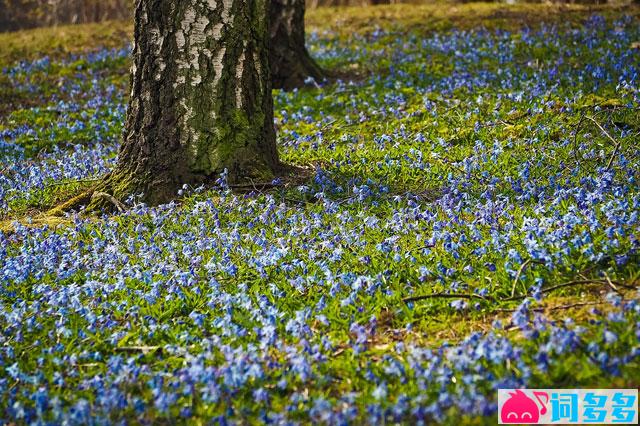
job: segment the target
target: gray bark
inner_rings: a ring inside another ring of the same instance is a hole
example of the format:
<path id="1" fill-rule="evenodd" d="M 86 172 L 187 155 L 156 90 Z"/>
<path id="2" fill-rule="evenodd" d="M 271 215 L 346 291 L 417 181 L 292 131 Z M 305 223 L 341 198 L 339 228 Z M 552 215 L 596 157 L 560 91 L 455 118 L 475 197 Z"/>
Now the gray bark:
<path id="1" fill-rule="evenodd" d="M 144 193 L 143 199 L 150 204 L 166 202 L 174 198 L 179 187 L 185 184 L 196 185 L 211 182 L 226 168 L 232 183 L 252 179 L 264 180 L 272 178 L 281 169 L 276 149 L 268 56 L 267 0 L 136 0 L 135 27 L 131 92 L 122 145 L 116 168 L 96 190 L 110 194 L 121 200 L 132 194 Z"/>

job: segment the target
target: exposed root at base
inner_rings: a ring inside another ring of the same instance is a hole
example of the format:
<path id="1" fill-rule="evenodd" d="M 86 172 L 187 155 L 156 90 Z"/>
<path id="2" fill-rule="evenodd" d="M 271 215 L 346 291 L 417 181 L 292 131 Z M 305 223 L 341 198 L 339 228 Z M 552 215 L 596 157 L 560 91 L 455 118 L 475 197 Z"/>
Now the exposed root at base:
<path id="1" fill-rule="evenodd" d="M 72 210 L 76 210 L 83 206 L 86 206 L 90 201 L 94 193 L 94 188 L 92 188 L 76 196 L 53 208 L 46 212 L 46 215 L 57 217 L 61 217 Z"/>
<path id="2" fill-rule="evenodd" d="M 29 228 L 39 228 L 44 226 L 55 227 L 59 225 L 64 225 L 71 224 L 70 219 L 57 216 L 43 215 L 37 217 L 27 218 L 13 219 L 0 221 L 0 232 L 8 236 L 13 235 L 16 231 L 16 222 L 21 226 Z"/>
<path id="3" fill-rule="evenodd" d="M 304 167 L 293 165 L 283 163 L 276 179 L 266 182 L 254 181 L 249 178 L 242 179 L 243 183 L 229 184 L 229 188 L 234 191 L 239 193 L 256 192 L 260 193 L 275 188 L 288 188 L 301 185 L 305 183 L 314 176 L 315 167 Z M 278 183 L 274 183 L 277 179 Z"/>
<path id="4" fill-rule="evenodd" d="M 126 205 L 117 199 L 113 196 L 104 192 L 94 192 L 91 197 L 91 200 L 101 199 L 112 203 L 117 209 L 120 213 L 124 212 L 126 209 Z"/>
<path id="5" fill-rule="evenodd" d="M 87 210 L 82 210 L 83 216 L 89 216 L 96 211 L 90 207 L 91 205 L 106 204 L 121 213 L 125 212 L 128 207 L 114 196 L 106 192 L 100 190 L 101 186 L 96 185 L 80 193 L 48 210 L 31 217 L 24 216 L 0 221 L 0 232 L 10 235 L 15 232 L 15 222 L 27 227 L 56 226 L 71 223 L 70 219 L 64 216 L 73 211 L 81 211 L 81 207 L 87 207 Z M 273 181 L 265 182 L 254 182 L 249 179 L 245 179 L 250 183 L 242 183 L 229 186 L 234 192 L 247 193 L 253 192 L 260 193 L 278 188 L 289 188 L 304 184 L 314 176 L 315 164 L 302 167 L 288 164 L 281 164 L 277 185 Z"/>

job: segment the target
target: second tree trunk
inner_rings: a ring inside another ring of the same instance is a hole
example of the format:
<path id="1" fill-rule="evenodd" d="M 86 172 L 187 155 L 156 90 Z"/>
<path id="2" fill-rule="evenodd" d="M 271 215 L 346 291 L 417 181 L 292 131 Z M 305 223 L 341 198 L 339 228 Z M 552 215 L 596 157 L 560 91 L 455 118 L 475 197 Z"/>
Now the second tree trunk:
<path id="1" fill-rule="evenodd" d="M 271 0 L 270 21 L 270 54 L 269 58 L 274 88 L 281 88 L 288 90 L 303 86 L 307 78 L 311 77 L 319 82 L 324 78 L 322 70 L 309 55 L 305 45 L 305 25 L 304 21 L 305 7 L 305 0 Z"/>

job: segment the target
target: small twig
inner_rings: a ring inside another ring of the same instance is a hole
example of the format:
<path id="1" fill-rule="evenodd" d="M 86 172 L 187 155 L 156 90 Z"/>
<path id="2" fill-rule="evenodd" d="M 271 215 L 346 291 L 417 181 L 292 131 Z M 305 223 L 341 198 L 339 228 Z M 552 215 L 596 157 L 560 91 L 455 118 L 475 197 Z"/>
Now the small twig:
<path id="1" fill-rule="evenodd" d="M 605 271 L 604 274 L 606 281 L 607 285 L 615 292 L 618 294 L 621 294 L 617 287 L 616 287 L 610 279 L 607 273 Z"/>
<path id="2" fill-rule="evenodd" d="M 576 280 L 563 283 L 553 286 L 546 288 L 541 289 L 541 293 L 546 293 L 551 292 L 558 289 L 568 287 L 580 285 L 584 285 L 603 284 L 603 280 L 594 280 L 589 279 L 585 280 Z"/>
<path id="3" fill-rule="evenodd" d="M 516 286 L 522 273 L 527 266 L 532 262 L 532 259 L 528 259 L 522 264 L 517 272 L 517 273 L 513 282 L 511 293 L 511 297 L 514 297 L 516 288 Z"/>
<path id="4" fill-rule="evenodd" d="M 549 310 L 551 311 L 558 310 L 563 310 L 570 309 L 575 307 L 592 306 L 599 305 L 605 303 L 605 302 L 600 301 L 598 302 L 579 302 L 571 304 L 561 305 L 551 307 L 543 308 L 541 309 L 545 310 Z"/>
<path id="5" fill-rule="evenodd" d="M 404 303 L 408 303 L 423 300 L 437 298 L 444 298 L 467 299 L 478 299 L 486 301 L 490 301 L 494 299 L 476 294 L 468 294 L 446 293 L 435 293 L 431 294 L 418 296 L 407 297 L 402 299 Z"/>
<path id="6" fill-rule="evenodd" d="M 250 190 L 259 191 L 256 186 L 256 185 L 261 187 L 261 190 L 263 190 L 280 186 L 272 183 L 254 183 L 252 180 L 250 184 L 238 184 L 228 185 L 230 189 L 245 190 Z"/>
<path id="7" fill-rule="evenodd" d="M 594 280 L 576 280 L 541 289 L 541 293 L 548 293 L 561 288 L 579 285 L 602 284 L 602 281 Z M 520 300 L 524 299 L 530 295 L 526 294 L 525 295 L 521 295 L 509 297 L 510 298 L 503 299 L 503 301 L 511 301 Z"/>
<path id="8" fill-rule="evenodd" d="M 281 199 L 285 202 L 287 202 L 299 205 L 299 206 L 303 206 L 309 204 L 311 204 L 311 202 L 302 200 L 298 200 L 294 198 L 288 197 L 284 197 Z"/>
<path id="9" fill-rule="evenodd" d="M 570 304 L 554 306 L 546 307 L 538 307 L 530 309 L 535 312 L 553 311 L 558 310 L 563 310 L 570 309 L 575 307 L 590 306 L 599 305 L 605 303 L 601 301 L 599 302 L 581 302 Z M 495 312 L 502 312 L 509 313 L 514 312 L 518 309 L 509 309 L 499 308 L 492 311 Z"/>
<path id="10" fill-rule="evenodd" d="M 101 198 L 111 202 L 118 210 L 118 211 L 122 213 L 126 210 L 126 206 L 121 202 L 117 199 L 111 195 L 103 192 L 94 192 L 91 197 L 92 199 L 97 198 Z"/>
<path id="11" fill-rule="evenodd" d="M 606 168 L 608 171 L 611 167 L 613 163 L 615 156 L 616 156 L 620 146 L 620 141 L 616 141 L 601 125 L 600 123 L 599 123 L 593 118 L 589 116 L 586 116 L 586 118 L 593 122 L 601 131 L 605 136 L 606 136 L 613 142 L 614 146 L 614 150 L 607 164 Z"/>
<path id="12" fill-rule="evenodd" d="M 464 299 L 477 299 L 485 301 L 495 302 L 497 300 L 490 296 L 483 296 L 476 294 L 444 293 L 433 293 L 431 294 L 402 298 L 403 303 L 408 303 L 423 300 L 441 298 Z M 541 293 L 548 293 L 561 288 L 582 285 L 598 284 L 600 285 L 605 284 L 621 294 L 612 280 L 604 281 L 606 280 L 586 279 L 584 280 L 576 280 L 563 283 L 553 286 L 541 289 Z M 520 295 L 498 300 L 502 302 L 515 301 L 522 300 L 531 296 L 528 294 Z M 618 286 L 628 289 L 636 289 L 636 287 L 634 286 L 618 283 Z M 532 260 L 529 262 L 536 262 Z"/>
<path id="13" fill-rule="evenodd" d="M 614 149 L 614 150 L 607 164 L 606 170 L 607 168 L 607 170 L 611 169 L 614 159 L 616 156 L 618 152 L 620 145 L 619 141 L 615 146 Z"/>
<path id="14" fill-rule="evenodd" d="M 125 346 L 123 347 L 119 347 L 115 348 L 116 353 L 117 352 L 141 352 L 145 354 L 152 352 L 159 351 L 157 350 L 162 350 L 162 346 Z"/>
<path id="15" fill-rule="evenodd" d="M 409 250 L 409 253 L 416 251 L 420 251 L 434 248 L 435 246 L 435 244 L 432 244 L 428 245 L 422 246 L 412 250 Z"/>
<path id="16" fill-rule="evenodd" d="M 609 285 L 605 280 L 598 280 L 594 279 L 590 280 L 588 279 L 586 280 L 576 280 L 567 282 L 550 287 L 541 289 L 541 293 L 548 293 L 558 289 L 568 287 L 580 285 L 590 285 L 597 284 L 601 285 L 604 284 Z M 530 295 L 520 295 L 504 299 L 501 301 L 512 301 L 524 299 Z M 617 284 L 620 286 L 629 289 L 635 289 L 635 286 L 630 286 L 622 284 Z"/>
<path id="17" fill-rule="evenodd" d="M 580 117 L 580 119 L 577 125 L 574 133 L 573 142 L 573 150 L 574 158 L 576 162 L 576 164 L 580 165 L 580 160 L 578 156 L 578 141 L 577 143 L 579 133 L 581 129 L 583 121 L 584 121 L 585 115 L 583 112 Z"/>
<path id="18" fill-rule="evenodd" d="M 343 348 L 339 348 L 339 349 L 335 351 L 332 355 L 334 357 L 336 357 L 340 355 L 345 352 L 345 349 Z"/>
<path id="19" fill-rule="evenodd" d="M 20 379 L 16 379 L 16 381 L 7 389 L 7 393 L 8 392 L 12 390 L 20 383 Z"/>
<path id="20" fill-rule="evenodd" d="M 335 119 L 329 122 L 324 124 L 318 131 L 322 132 L 332 125 L 336 123 L 339 120 Z"/>
<path id="21" fill-rule="evenodd" d="M 592 117 L 588 116 L 586 116 L 584 117 L 591 121 L 600 129 L 602 133 L 610 139 L 615 145 L 619 144 L 619 142 L 614 139 L 602 126 L 601 124 Z"/>
<path id="22" fill-rule="evenodd" d="M 43 189 L 48 189 L 52 187 L 82 183 L 87 183 L 94 182 L 98 181 L 102 179 L 102 177 L 98 177 L 100 178 L 83 179 L 68 181 L 60 182 L 56 182 L 45 185 Z"/>

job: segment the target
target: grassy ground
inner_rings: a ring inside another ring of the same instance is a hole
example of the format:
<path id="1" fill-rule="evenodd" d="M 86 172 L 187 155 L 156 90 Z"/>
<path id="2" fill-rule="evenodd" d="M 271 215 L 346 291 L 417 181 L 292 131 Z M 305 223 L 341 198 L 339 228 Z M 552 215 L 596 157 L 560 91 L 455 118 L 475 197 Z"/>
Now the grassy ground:
<path id="1" fill-rule="evenodd" d="M 525 4 L 508 6 L 498 3 L 472 3 L 464 5 L 438 4 L 418 5 L 401 4 L 364 8 L 359 7 L 323 8 L 307 11 L 307 31 L 325 31 L 346 36 L 354 31 L 365 34 L 379 28 L 397 31 L 415 31 L 426 34 L 430 32 L 449 30 L 453 28 L 463 29 L 486 28 L 518 29 L 524 26 L 536 27 L 543 23 L 554 24 L 569 22 L 577 26 L 590 14 L 597 13 L 610 17 L 624 13 L 634 16 L 640 15 L 640 7 L 635 5 L 609 6 L 605 5 L 545 4 Z M 4 46 L 0 53 L 0 68 L 21 60 L 34 60 L 46 55 L 56 59 L 72 54 L 79 54 L 100 48 L 119 48 L 132 38 L 132 23 L 115 21 L 99 24 L 62 26 L 9 33 L 0 33 L 0 45 Z"/>
<path id="2" fill-rule="evenodd" d="M 495 387 L 637 386 L 638 364 L 638 177 L 640 118 L 638 111 L 638 8 L 475 4 L 461 6 L 389 6 L 366 9 L 326 9 L 309 12 L 311 52 L 326 69 L 358 70 L 358 79 L 274 94 L 279 151 L 285 162 L 318 168 L 308 185 L 249 194 L 232 194 L 222 188 L 186 189 L 174 205 L 152 210 L 139 205 L 117 216 L 50 218 L 42 213 L 89 186 L 113 165 L 124 117 L 129 61 L 124 43 L 131 28 L 117 23 L 0 35 L 1 54 L 0 155 L 1 251 L 0 326 L 3 330 L 0 364 L 0 422 L 41 419 L 84 423 L 89 413 L 114 420 L 164 421 L 180 415 L 201 420 L 223 415 L 240 421 L 409 422 L 425 420 L 495 424 Z"/>

